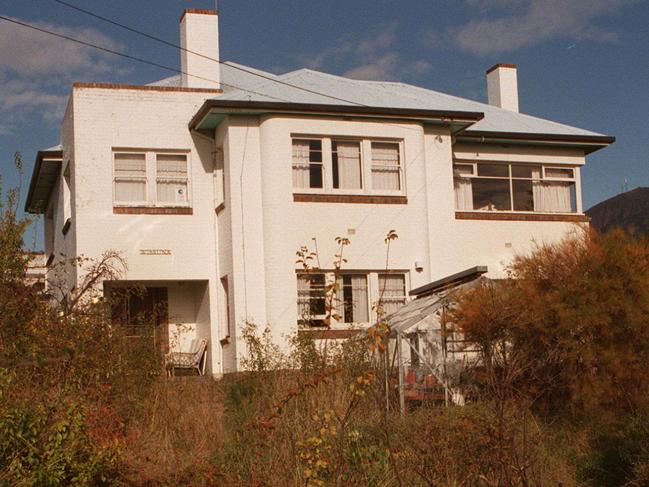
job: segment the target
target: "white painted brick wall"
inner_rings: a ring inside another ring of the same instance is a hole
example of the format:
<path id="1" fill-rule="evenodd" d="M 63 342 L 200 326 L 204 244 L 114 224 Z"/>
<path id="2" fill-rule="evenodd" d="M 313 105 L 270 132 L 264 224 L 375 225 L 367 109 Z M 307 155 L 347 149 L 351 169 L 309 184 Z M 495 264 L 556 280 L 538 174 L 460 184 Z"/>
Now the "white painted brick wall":
<path id="1" fill-rule="evenodd" d="M 528 253 L 534 241 L 554 241 L 575 227 L 566 223 L 455 220 L 451 139 L 448 129 L 425 127 L 412 123 L 341 120 L 326 118 L 278 116 L 229 116 L 216 131 L 216 146 L 224 149 L 226 190 L 225 209 L 215 215 L 212 142 L 189 132 L 188 123 L 208 94 L 88 88 L 74 88 L 69 116 L 64 121 L 62 136 L 64 157 L 73 161 L 74 177 L 73 236 L 69 237 L 74 253 L 96 258 L 107 249 L 121 250 L 129 265 L 125 279 L 174 282 L 195 280 L 207 283 L 195 297 L 197 334 L 210 338 L 209 370 L 215 373 L 238 370 L 245 349 L 239 336 L 223 347 L 220 342 L 223 328 L 217 303 L 221 275 L 229 275 L 233 320 L 239 327 L 247 320 L 270 326 L 278 343 L 287 345 L 283 337 L 297 330 L 295 252 L 303 244 L 313 248 L 313 238 L 317 238 L 322 268 L 332 268 L 336 236 L 350 237 L 352 244 L 345 249 L 346 269 L 379 271 L 385 267 L 385 233 L 394 228 L 400 237 L 391 247 L 390 268 L 408 270 L 412 288 L 475 265 L 488 265 L 492 276 L 502 276 L 504 266 L 515 253 Z M 389 137 L 403 140 L 407 205 L 310 203 L 294 202 L 291 169 L 291 134 L 309 134 L 371 138 Z M 113 213 L 112 148 L 189 150 L 191 165 L 191 200 L 194 215 L 117 215 Z M 471 146 L 455 146 L 455 154 L 506 160 L 584 164 L 583 155 L 574 151 L 506 149 L 496 153 L 484 150 L 477 155 Z M 140 249 L 170 249 L 171 256 L 140 256 Z M 423 261 L 423 273 L 414 271 L 415 261 Z"/>

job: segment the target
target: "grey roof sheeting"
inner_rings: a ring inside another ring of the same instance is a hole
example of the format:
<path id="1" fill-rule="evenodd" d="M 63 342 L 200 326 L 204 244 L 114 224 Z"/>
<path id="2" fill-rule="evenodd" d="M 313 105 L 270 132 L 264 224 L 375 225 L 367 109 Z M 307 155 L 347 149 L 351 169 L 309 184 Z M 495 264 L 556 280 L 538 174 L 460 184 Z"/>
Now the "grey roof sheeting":
<path id="1" fill-rule="evenodd" d="M 264 102 L 289 104 L 353 106 L 410 110 L 409 109 L 445 112 L 477 112 L 485 114 L 482 119 L 463 132 L 462 136 L 479 138 L 483 137 L 500 138 L 505 134 L 519 140 L 554 137 L 556 141 L 577 142 L 581 141 L 602 146 L 615 142 L 613 137 L 524 114 L 503 109 L 487 104 L 399 82 L 357 80 L 308 69 L 301 69 L 278 75 L 231 62 L 224 62 L 221 66 L 221 78 L 224 93 L 213 99 L 246 102 Z M 180 75 L 151 84 L 163 86 L 180 86 Z"/>
<path id="2" fill-rule="evenodd" d="M 465 133 L 475 132 L 529 134 L 544 134 L 560 136 L 582 136 L 594 139 L 601 138 L 601 143 L 609 143 L 614 140 L 609 136 L 516 112 L 503 109 L 487 104 L 399 82 L 365 81 L 351 79 L 307 69 L 302 69 L 276 76 L 277 80 L 296 87 L 258 78 L 258 83 L 243 87 L 255 90 L 256 94 L 240 89 L 227 90 L 217 99 L 226 100 L 280 102 L 286 103 L 354 105 L 400 109 L 413 109 L 447 111 L 481 112 L 485 115 L 483 119 L 470 127 Z M 223 82 L 228 82 L 228 74 L 233 74 L 238 81 L 244 75 L 249 78 L 254 76 L 246 73 L 222 71 Z M 321 96 L 310 91 L 322 92 Z"/>

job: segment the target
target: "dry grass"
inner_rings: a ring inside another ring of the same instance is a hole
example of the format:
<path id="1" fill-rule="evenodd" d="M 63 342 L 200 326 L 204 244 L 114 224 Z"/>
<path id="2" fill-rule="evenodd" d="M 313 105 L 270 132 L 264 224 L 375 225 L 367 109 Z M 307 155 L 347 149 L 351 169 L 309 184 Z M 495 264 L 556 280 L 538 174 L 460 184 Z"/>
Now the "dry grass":
<path id="1" fill-rule="evenodd" d="M 221 391 L 217 383 L 210 378 L 180 377 L 172 380 L 162 380 L 154 387 L 141 416 L 131 419 L 127 427 L 128 431 L 122 454 L 124 465 L 124 480 L 133 485 L 179 485 L 193 483 L 202 478 L 207 486 L 217 478 L 217 473 L 212 461 L 215 451 L 221 448 L 224 439 L 222 402 Z"/>

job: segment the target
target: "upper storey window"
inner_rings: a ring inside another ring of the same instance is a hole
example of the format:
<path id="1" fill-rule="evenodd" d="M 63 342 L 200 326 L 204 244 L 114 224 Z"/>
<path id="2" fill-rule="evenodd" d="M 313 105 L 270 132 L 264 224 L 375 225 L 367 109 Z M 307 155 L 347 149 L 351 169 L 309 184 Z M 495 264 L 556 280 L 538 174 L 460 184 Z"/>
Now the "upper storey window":
<path id="1" fill-rule="evenodd" d="M 455 205 L 457 210 L 472 211 L 538 212 L 545 213 L 572 213 L 577 212 L 575 168 L 551 166 L 535 164 L 456 162 L 454 166 Z"/>
<path id="2" fill-rule="evenodd" d="M 357 194 L 361 193 L 386 194 L 401 194 L 403 190 L 402 145 L 399 141 L 380 141 L 365 139 L 357 139 L 329 137 L 307 138 L 295 137 L 292 141 L 292 170 L 293 188 L 299 192 L 334 193 Z"/>
<path id="3" fill-rule="evenodd" d="M 116 202 L 125 203 L 147 203 L 147 180 L 146 161 L 144 153 L 114 153 L 114 196 Z"/>
<path id="4" fill-rule="evenodd" d="M 189 165 L 187 153 L 143 151 L 139 152 L 131 151 L 115 151 L 113 155 L 114 163 L 114 203 L 119 206 L 158 206 L 173 207 L 189 205 Z"/>
<path id="5" fill-rule="evenodd" d="M 340 141 L 332 140 L 332 166 L 333 188 L 338 189 L 362 189 L 362 178 L 361 149 L 360 142 L 356 141 Z"/>
<path id="6" fill-rule="evenodd" d="M 179 204 L 183 205 L 187 203 L 188 183 L 187 155 L 183 154 L 156 154 L 156 192 L 158 202 L 166 204 Z"/>
<path id="7" fill-rule="evenodd" d="M 300 139 L 294 139 L 292 148 L 293 150 L 293 186 L 296 188 L 323 188 L 323 164 L 322 141 L 317 139 L 312 140 Z"/>
<path id="8" fill-rule="evenodd" d="M 401 171 L 400 148 L 399 143 L 371 142 L 372 158 L 372 188 L 378 190 L 401 191 Z"/>

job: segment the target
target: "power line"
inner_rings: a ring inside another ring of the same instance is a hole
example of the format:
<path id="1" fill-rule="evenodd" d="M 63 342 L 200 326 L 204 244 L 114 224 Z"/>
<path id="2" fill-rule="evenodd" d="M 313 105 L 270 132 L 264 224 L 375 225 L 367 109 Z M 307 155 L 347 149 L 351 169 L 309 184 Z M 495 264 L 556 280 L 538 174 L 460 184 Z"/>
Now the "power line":
<path id="1" fill-rule="evenodd" d="M 224 61 L 187 49 L 177 44 L 128 26 L 67 2 L 63 0 L 52 0 L 55 2 L 80 12 L 131 32 L 180 50 L 220 64 L 226 65 L 232 68 L 264 79 L 279 84 L 283 85 L 309 93 L 329 98 L 334 100 L 361 106 L 366 106 L 364 104 L 320 92 L 292 84 L 242 67 L 229 64 Z"/>
<path id="2" fill-rule="evenodd" d="M 219 83 L 219 81 L 188 73 L 179 69 L 168 66 L 152 61 L 124 53 L 102 46 L 101 46 L 66 35 L 58 33 L 7 17 L 0 15 L 0 19 L 14 24 L 57 37 L 65 40 L 89 47 L 118 56 L 173 72 L 182 74 L 214 83 Z M 276 97 L 233 85 L 221 82 L 222 85 L 267 97 L 286 102 L 287 100 Z"/>

